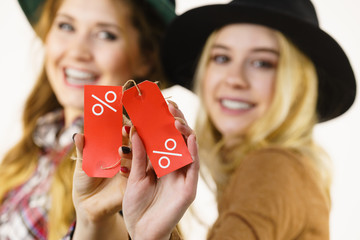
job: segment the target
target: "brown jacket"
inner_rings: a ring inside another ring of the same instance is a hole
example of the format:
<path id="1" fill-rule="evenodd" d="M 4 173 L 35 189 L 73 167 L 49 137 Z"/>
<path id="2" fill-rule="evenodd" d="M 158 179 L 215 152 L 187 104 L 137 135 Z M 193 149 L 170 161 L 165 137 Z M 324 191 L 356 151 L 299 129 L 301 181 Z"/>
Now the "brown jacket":
<path id="1" fill-rule="evenodd" d="M 250 240 L 329 240 L 329 222 L 330 202 L 324 190 L 320 186 L 309 161 L 289 151 L 274 148 L 259 151 L 248 156 L 235 172 L 219 203 L 219 216 L 209 233 L 208 239 L 215 240 L 245 239 Z"/>

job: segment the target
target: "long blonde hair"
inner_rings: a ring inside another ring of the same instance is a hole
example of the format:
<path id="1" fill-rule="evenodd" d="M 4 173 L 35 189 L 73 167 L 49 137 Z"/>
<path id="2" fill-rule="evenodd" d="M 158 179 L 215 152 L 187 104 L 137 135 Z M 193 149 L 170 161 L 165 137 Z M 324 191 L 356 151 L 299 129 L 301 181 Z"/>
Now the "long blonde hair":
<path id="1" fill-rule="evenodd" d="M 1 162 L 0 170 L 0 203 L 3 202 L 4 198 L 8 192 L 27 181 L 33 173 L 38 163 L 40 153 L 40 149 L 33 141 L 33 134 L 36 127 L 37 120 L 42 116 L 56 109 L 62 108 L 58 101 L 50 85 L 44 67 L 25 104 L 22 120 L 23 134 L 19 142 L 6 154 Z M 125 4 L 129 7 L 131 20 L 134 26 L 139 32 L 139 39 L 140 51 L 145 57 L 149 58 L 149 62 L 153 64 L 150 72 L 148 78 L 163 82 L 162 87 L 166 86 L 166 81 L 160 64 L 159 47 L 161 41 L 166 27 L 160 18 L 148 4 L 144 1 L 124 0 L 113 0 L 114 3 Z M 50 191 L 51 201 L 51 207 L 48 214 L 48 239 L 58 239 L 65 235 L 68 229 L 75 217 L 75 212 L 72 200 L 72 186 L 74 166 L 74 162 L 70 158 L 74 151 L 73 147 L 61 161 L 56 170 L 53 178 Z M 41 16 L 34 30 L 44 43 L 53 22 L 57 12 L 63 1 L 61 0 L 47 0 L 43 6 Z"/>
<path id="2" fill-rule="evenodd" d="M 316 111 L 318 84 L 316 70 L 310 59 L 306 56 L 282 34 L 276 31 L 276 35 L 280 46 L 280 54 L 276 77 L 276 81 L 273 100 L 268 110 L 263 117 L 254 122 L 248 129 L 245 136 L 237 137 L 236 135 L 232 136 L 237 139 L 238 144 L 225 151 L 225 141 L 220 133 L 215 127 L 210 118 L 203 102 L 202 81 L 206 68 L 209 62 L 209 55 L 210 49 L 217 35 L 217 30 L 209 37 L 205 46 L 198 65 L 198 69 L 195 75 L 195 90 L 199 94 L 202 106 L 200 109 L 195 129 L 196 129 L 200 152 L 200 157 L 204 164 L 216 183 L 217 189 L 217 197 L 219 198 L 231 175 L 241 162 L 245 155 L 252 151 L 262 148 L 276 146 L 289 149 L 298 153 L 312 160 L 314 168 L 325 191 L 330 195 L 331 173 L 331 165 L 327 154 L 318 146 L 313 142 L 313 129 L 318 120 Z M 226 159 L 224 162 L 224 155 Z"/>

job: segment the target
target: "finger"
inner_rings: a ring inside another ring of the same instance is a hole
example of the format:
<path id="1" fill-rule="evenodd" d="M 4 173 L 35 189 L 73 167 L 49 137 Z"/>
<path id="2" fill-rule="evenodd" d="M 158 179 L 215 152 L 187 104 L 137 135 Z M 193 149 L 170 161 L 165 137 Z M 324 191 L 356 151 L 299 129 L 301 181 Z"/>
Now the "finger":
<path id="1" fill-rule="evenodd" d="M 195 134 L 191 134 L 188 138 L 188 139 L 187 143 L 189 152 L 193 160 L 193 164 L 192 162 L 188 167 L 186 175 L 186 184 L 189 190 L 188 193 L 190 194 L 189 196 L 190 200 L 194 200 L 195 199 L 197 186 L 199 169 L 200 168 L 198 152 L 198 147 Z"/>
<path id="2" fill-rule="evenodd" d="M 179 109 L 178 105 L 176 104 L 177 103 L 171 100 L 167 99 L 167 102 L 173 106 L 175 107 L 173 108 Z"/>
<path id="3" fill-rule="evenodd" d="M 192 133 L 193 135 L 193 131 L 187 124 L 183 119 L 175 117 L 175 126 L 177 130 L 179 130 L 180 133 L 185 136 L 185 141 Z"/>
<path id="4" fill-rule="evenodd" d="M 74 134 L 73 138 L 76 148 L 76 168 L 80 170 L 82 170 L 82 163 L 83 155 L 84 139 L 84 135 L 80 133 L 76 133 L 78 134 Z"/>
<path id="5" fill-rule="evenodd" d="M 130 138 L 129 140 L 130 134 L 131 125 L 124 125 L 122 128 L 122 141 L 123 145 L 129 145 L 130 143 Z"/>
<path id="6" fill-rule="evenodd" d="M 142 141 L 136 131 L 133 131 L 131 135 L 132 149 L 132 160 L 131 171 L 129 177 L 129 179 L 136 181 L 146 177 L 147 159 L 146 151 Z"/>
<path id="7" fill-rule="evenodd" d="M 170 100 L 166 100 L 169 102 L 168 107 L 171 114 L 175 117 L 181 118 L 186 122 L 184 115 L 182 112 L 178 107 L 176 103 Z"/>
<path id="8" fill-rule="evenodd" d="M 85 139 L 83 134 L 78 133 L 73 137 L 76 148 L 76 161 L 74 173 L 73 190 L 74 203 L 79 201 L 79 197 L 88 192 L 88 187 L 90 181 L 91 183 L 92 179 L 92 178 L 88 177 L 86 173 L 84 172 L 82 167 L 83 161 L 83 150 L 85 142 Z"/>
<path id="9" fill-rule="evenodd" d="M 123 137 L 129 137 L 130 135 L 130 133 L 131 125 L 124 125 L 122 129 L 122 133 Z"/>
<path id="10" fill-rule="evenodd" d="M 132 125 L 130 129 L 130 137 L 129 135 L 130 142 L 131 144 L 131 140 L 134 132 L 136 132 L 136 130 L 134 126 Z"/>
<path id="11" fill-rule="evenodd" d="M 130 173 L 132 161 L 132 155 L 131 148 L 127 146 L 123 146 L 119 148 L 119 153 L 121 158 L 120 173 L 122 175 L 126 177 L 128 177 Z"/>

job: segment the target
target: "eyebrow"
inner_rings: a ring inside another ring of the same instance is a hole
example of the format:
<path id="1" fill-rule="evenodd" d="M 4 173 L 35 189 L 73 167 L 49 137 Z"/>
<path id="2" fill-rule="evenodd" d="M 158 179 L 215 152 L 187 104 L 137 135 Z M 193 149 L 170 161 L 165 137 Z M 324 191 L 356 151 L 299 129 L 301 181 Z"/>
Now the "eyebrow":
<path id="1" fill-rule="evenodd" d="M 97 26 L 104 27 L 110 27 L 118 29 L 120 32 L 121 30 L 121 29 L 117 24 L 102 22 L 100 22 L 96 24 Z M 68 19 L 72 21 L 76 20 L 71 16 L 67 14 L 63 13 L 58 13 L 56 17 L 63 17 Z"/>
<path id="2" fill-rule="evenodd" d="M 75 19 L 67 14 L 63 13 L 57 13 L 55 17 L 55 18 L 60 17 L 69 18 L 67 19 L 73 20 Z"/>
<path id="3" fill-rule="evenodd" d="M 253 50 L 255 51 L 253 52 L 267 52 L 272 53 L 276 55 L 279 55 L 279 51 L 271 48 L 257 48 Z"/>
<path id="4" fill-rule="evenodd" d="M 256 48 L 251 51 L 254 52 L 267 52 L 272 53 L 276 55 L 279 55 L 279 51 L 272 48 L 264 47 L 258 47 L 260 48 Z M 211 49 L 219 49 L 230 50 L 227 46 L 220 44 L 214 44 Z"/>

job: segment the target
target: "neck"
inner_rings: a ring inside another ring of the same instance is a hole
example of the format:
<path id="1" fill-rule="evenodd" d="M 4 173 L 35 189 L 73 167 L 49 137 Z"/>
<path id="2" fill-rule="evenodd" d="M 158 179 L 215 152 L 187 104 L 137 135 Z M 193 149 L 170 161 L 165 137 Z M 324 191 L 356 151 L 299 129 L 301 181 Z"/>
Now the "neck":
<path id="1" fill-rule="evenodd" d="M 64 127 L 66 128 L 70 126 L 75 120 L 77 118 L 83 115 L 83 109 L 65 108 L 64 111 L 65 125 Z"/>

